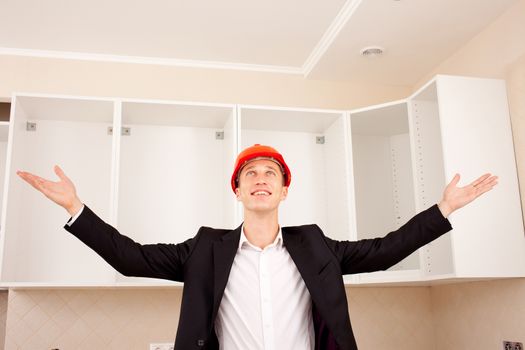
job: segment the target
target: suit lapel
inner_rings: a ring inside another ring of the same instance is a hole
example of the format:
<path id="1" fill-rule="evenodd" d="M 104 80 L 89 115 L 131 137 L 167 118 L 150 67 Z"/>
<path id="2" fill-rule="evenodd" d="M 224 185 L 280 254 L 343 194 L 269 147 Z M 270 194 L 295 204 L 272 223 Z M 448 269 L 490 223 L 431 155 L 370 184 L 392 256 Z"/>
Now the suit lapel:
<path id="1" fill-rule="evenodd" d="M 316 281 L 311 278 L 316 276 L 318 271 L 316 270 L 317 264 L 312 259 L 316 258 L 312 256 L 312 252 L 308 249 L 306 249 L 306 243 L 304 239 L 304 232 L 297 232 L 291 228 L 283 227 L 282 229 L 283 241 L 286 248 L 291 257 L 298 269 L 309 290 L 314 282 Z"/>
<path id="2" fill-rule="evenodd" d="M 231 268 L 238 248 L 241 230 L 242 225 L 225 235 L 219 240 L 213 243 L 214 278 L 214 306 L 212 320 L 214 320 L 216 316 L 228 279 Z"/>

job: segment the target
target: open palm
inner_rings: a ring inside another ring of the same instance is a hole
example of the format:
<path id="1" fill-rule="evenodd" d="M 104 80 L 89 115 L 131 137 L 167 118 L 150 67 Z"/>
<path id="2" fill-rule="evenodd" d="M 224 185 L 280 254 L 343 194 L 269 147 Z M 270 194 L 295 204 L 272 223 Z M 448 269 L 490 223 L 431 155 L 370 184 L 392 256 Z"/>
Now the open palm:
<path id="1" fill-rule="evenodd" d="M 483 175 L 471 183 L 463 187 L 456 187 L 460 179 L 460 175 L 456 174 L 449 184 L 446 187 L 443 194 L 443 198 L 440 204 L 440 207 L 446 216 L 452 212 L 466 205 L 471 202 L 482 194 L 492 189 L 497 183 L 498 177 L 488 173 Z"/>
<path id="2" fill-rule="evenodd" d="M 33 187 L 42 193 L 48 198 L 59 205 L 63 207 L 71 213 L 76 212 L 82 205 L 77 196 L 75 187 L 72 181 L 67 177 L 59 166 L 55 166 L 54 170 L 59 179 L 57 182 L 51 181 L 25 171 L 16 171 L 19 176 Z"/>

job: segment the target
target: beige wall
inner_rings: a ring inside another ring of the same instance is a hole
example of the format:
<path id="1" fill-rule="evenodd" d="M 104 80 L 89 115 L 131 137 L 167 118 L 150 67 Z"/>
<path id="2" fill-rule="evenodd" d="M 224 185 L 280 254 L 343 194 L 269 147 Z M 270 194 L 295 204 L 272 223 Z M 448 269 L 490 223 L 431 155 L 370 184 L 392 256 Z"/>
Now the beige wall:
<path id="1" fill-rule="evenodd" d="M 525 4 L 525 0 L 519 0 L 502 15 L 491 24 L 472 39 L 468 43 L 431 71 L 418 82 L 414 87 L 419 87 L 436 74 L 450 74 L 457 75 L 476 76 L 490 78 L 505 78 L 509 67 L 521 57 L 525 54 Z"/>
<path id="2" fill-rule="evenodd" d="M 313 80 L 306 80 L 302 76 L 281 74 L 226 70 L 182 68 L 178 67 L 85 61 L 50 59 L 0 55 L 0 97 L 7 98 L 14 92 L 52 93 L 77 95 L 145 98 L 232 103 L 343 109 L 364 106 L 399 99 L 407 96 L 411 87 L 354 84 L 350 83 Z"/>

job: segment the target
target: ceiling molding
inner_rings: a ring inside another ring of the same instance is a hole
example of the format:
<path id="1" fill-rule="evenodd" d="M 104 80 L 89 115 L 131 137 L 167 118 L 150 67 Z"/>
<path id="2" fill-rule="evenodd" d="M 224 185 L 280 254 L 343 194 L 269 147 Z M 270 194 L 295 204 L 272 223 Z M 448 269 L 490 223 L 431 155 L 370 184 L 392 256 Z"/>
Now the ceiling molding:
<path id="1" fill-rule="evenodd" d="M 190 60 L 166 58 L 154 57 L 128 56 L 72 52 L 62 51 L 38 50 L 0 47 L 0 55 L 22 56 L 63 59 L 93 61 L 127 63 L 156 65 L 200 68 L 236 70 L 300 75 L 304 75 L 304 70 L 300 67 L 285 66 L 263 65 L 223 62 Z"/>
<path id="2" fill-rule="evenodd" d="M 311 53 L 303 65 L 302 69 L 304 77 L 307 78 L 310 73 L 334 41 L 344 26 L 352 16 L 363 0 L 347 0 L 344 5 L 328 28 L 323 36 Z"/>

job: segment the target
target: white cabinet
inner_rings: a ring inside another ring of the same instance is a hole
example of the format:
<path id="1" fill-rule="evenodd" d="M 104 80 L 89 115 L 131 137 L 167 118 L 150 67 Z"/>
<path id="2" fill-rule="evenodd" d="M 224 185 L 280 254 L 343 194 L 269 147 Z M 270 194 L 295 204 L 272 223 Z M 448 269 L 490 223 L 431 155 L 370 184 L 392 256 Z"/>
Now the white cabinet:
<path id="1" fill-rule="evenodd" d="M 504 81 L 486 79 L 440 76 L 408 99 L 413 123 L 420 126 L 422 132 L 420 141 L 416 136 L 417 129 L 413 130 L 415 142 L 421 142 L 423 159 L 418 166 L 422 173 L 417 182 L 417 210 L 436 200 L 439 187 L 451 180 L 457 171 L 468 183 L 484 172 L 491 172 L 499 176 L 499 185 L 483 198 L 453 214 L 450 218 L 454 233 L 441 238 L 427 247 L 425 251 L 429 262 L 425 268 L 425 275 L 438 277 L 445 274 L 463 278 L 496 277 L 516 277 L 525 275 L 525 241 L 516 167 L 506 93 Z"/>
<path id="2" fill-rule="evenodd" d="M 53 179 L 52 166 L 59 163 L 76 184 L 80 198 L 105 220 L 117 227 L 121 232 L 142 243 L 179 242 L 193 236 L 201 225 L 234 229 L 242 220 L 242 208 L 230 189 L 230 177 L 237 152 L 256 143 L 274 146 L 284 155 L 292 174 L 290 192 L 280 209 L 280 222 L 283 226 L 317 223 L 331 239 L 352 240 L 382 236 L 400 226 L 418 212 L 438 202 L 445 186 L 458 171 L 462 176 L 461 186 L 485 172 L 492 172 L 500 177 L 499 186 L 479 200 L 450 216 L 453 231 L 424 247 L 387 271 L 358 275 L 344 280 L 350 283 L 418 282 L 446 279 L 525 276 L 525 242 L 504 81 L 495 80 L 439 76 L 407 99 L 348 112 L 344 111 L 109 98 L 105 99 L 38 95 L 14 95 L 7 148 L 6 175 L 1 227 L 2 271 L 1 281 L 4 286 L 99 286 L 164 285 L 171 282 L 123 277 L 74 237 L 61 229 L 68 214 L 16 177 L 16 170 L 26 170 Z"/>
<path id="3" fill-rule="evenodd" d="M 94 253 L 74 237 L 65 233 L 61 228 L 68 216 L 63 209 L 50 203 L 46 198 L 16 177 L 16 170 L 26 170 L 50 178 L 56 178 L 52 166 L 59 163 L 66 173 L 75 181 L 80 197 L 94 208 L 103 219 L 110 221 L 112 150 L 112 137 L 108 136 L 107 129 L 112 126 L 114 107 L 113 101 L 76 98 L 56 98 L 32 96 L 18 96 L 13 99 L 11 125 L 6 176 L 8 188 L 4 189 L 4 206 L 2 214 L 2 282 L 8 283 L 61 284 L 106 284 L 113 280 L 114 271 Z"/>
<path id="4" fill-rule="evenodd" d="M 67 219 L 67 213 L 18 178 L 15 171 L 25 170 L 53 179 L 53 165 L 59 164 L 76 185 L 79 197 L 103 219 L 133 239 L 141 243 L 180 242 L 194 236 L 200 225 L 231 227 L 236 224 L 236 203 L 228 184 L 230 174 L 237 150 L 236 135 L 236 110 L 235 105 L 198 104 L 154 101 L 23 95 L 13 97 L 9 159 L 6 175 L 9 190 L 4 198 L 8 205 L 2 214 L 2 284 L 6 286 L 103 286 L 126 285 L 166 285 L 172 282 L 123 277 L 76 238 L 61 229 Z"/>
<path id="5" fill-rule="evenodd" d="M 350 112 L 356 201 L 357 238 L 369 237 L 370 232 L 382 237 L 385 232 L 398 227 L 414 214 L 429 207 L 441 199 L 444 187 L 459 172 L 463 178 L 459 185 L 463 187 L 487 171 L 499 176 L 499 183 L 495 189 L 449 217 L 454 230 L 431 243 L 388 271 L 359 275 L 359 282 L 366 283 L 389 281 L 417 281 L 456 278 L 514 277 L 525 276 L 525 241 L 511 131 L 504 81 L 499 80 L 443 76 L 438 76 L 406 100 Z"/>

